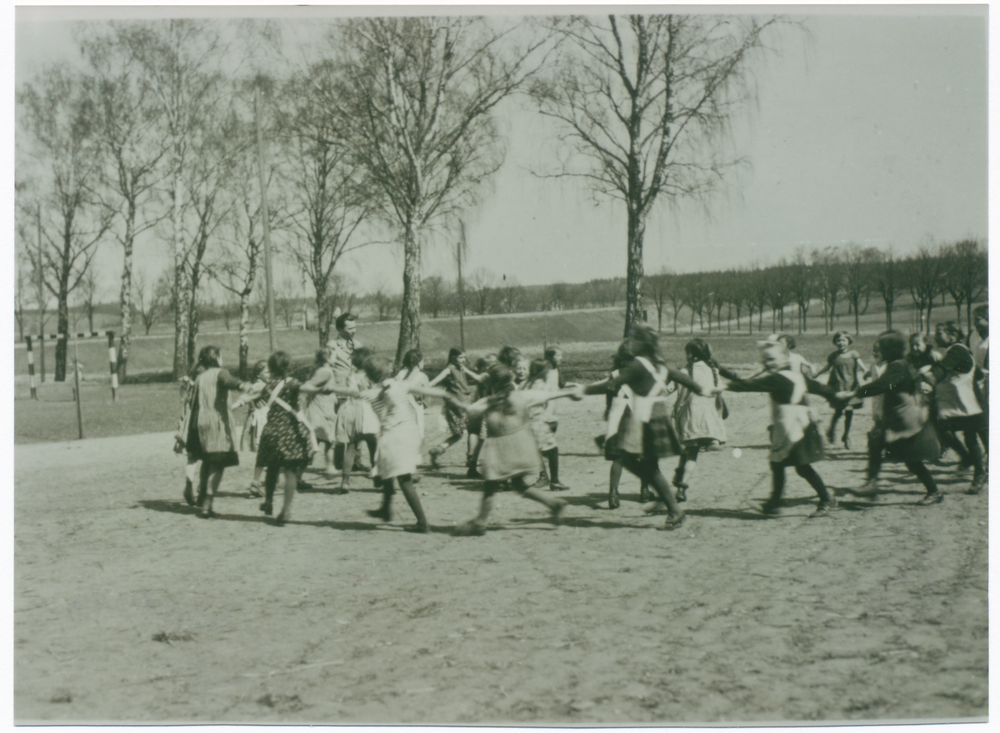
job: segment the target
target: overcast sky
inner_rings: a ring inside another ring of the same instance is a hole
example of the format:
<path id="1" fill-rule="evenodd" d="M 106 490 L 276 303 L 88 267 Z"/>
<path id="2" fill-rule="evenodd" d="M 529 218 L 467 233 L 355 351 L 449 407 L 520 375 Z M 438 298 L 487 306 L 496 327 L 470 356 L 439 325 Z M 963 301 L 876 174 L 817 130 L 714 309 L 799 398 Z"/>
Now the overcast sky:
<path id="1" fill-rule="evenodd" d="M 988 120 L 987 6 L 963 6 L 851 8 L 785 7 L 779 10 L 803 18 L 809 33 L 787 33 L 775 43 L 777 49 L 757 66 L 758 105 L 736 124 L 731 145 L 750 160 L 750 168 L 729 179 L 727 189 L 711 200 L 707 214 L 700 205 L 681 201 L 676 209 L 662 203 L 650 220 L 645 241 L 647 273 L 666 266 L 682 272 L 778 261 L 798 250 L 853 242 L 908 253 L 923 243 L 987 237 Z M 552 128 L 536 113 L 507 104 L 502 125 L 509 135 L 506 162 L 479 206 L 468 212 L 470 270 L 480 267 L 532 284 L 625 275 L 625 217 L 621 203 L 595 198 L 579 184 L 533 178 L 528 169 L 553 151 Z M 18 8 L 16 31 L 16 80 L 24 80 L 47 62 L 64 57 L 71 45 L 67 12 L 88 17 L 92 9 Z M 398 289 L 402 260 L 389 248 L 369 251 L 349 266 L 364 289 L 382 281 Z M 453 274 L 454 266 L 443 240 L 427 249 L 423 274 Z M 169 261 L 161 245 L 149 244 L 139 252 L 150 266 Z M 101 266 L 113 273 L 121 257 L 109 246 Z M 286 15 L 314 13 L 306 9 L 285 8 Z M 374 260 L 391 265 L 375 270 Z"/>

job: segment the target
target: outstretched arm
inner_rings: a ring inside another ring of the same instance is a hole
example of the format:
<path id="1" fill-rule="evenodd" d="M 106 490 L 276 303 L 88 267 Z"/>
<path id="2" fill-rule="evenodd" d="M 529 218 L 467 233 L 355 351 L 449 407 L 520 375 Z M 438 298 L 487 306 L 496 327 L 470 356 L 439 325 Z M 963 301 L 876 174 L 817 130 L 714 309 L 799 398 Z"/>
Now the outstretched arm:
<path id="1" fill-rule="evenodd" d="M 428 383 L 428 387 L 433 387 L 441 382 L 448 376 L 449 372 L 449 368 L 445 367 L 435 378 Z"/>

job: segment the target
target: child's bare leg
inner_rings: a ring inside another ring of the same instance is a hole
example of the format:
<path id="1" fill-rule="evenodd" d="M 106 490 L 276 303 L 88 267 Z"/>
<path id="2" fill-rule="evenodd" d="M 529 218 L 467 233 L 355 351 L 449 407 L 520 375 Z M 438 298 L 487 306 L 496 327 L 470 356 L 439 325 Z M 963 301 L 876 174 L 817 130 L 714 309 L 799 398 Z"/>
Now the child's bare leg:
<path id="1" fill-rule="evenodd" d="M 281 525 L 288 521 L 290 517 L 292 504 L 296 491 L 298 476 L 296 471 L 290 470 L 283 471 L 284 483 L 284 493 L 282 510 L 276 518 L 275 523 Z"/>
<path id="2" fill-rule="evenodd" d="M 425 515 L 418 495 L 413 485 L 411 475 L 407 474 L 396 478 L 401 490 L 416 518 L 417 522 L 412 528 L 414 531 L 423 532 L 428 531 L 428 523 Z"/>
<path id="3" fill-rule="evenodd" d="M 341 488 L 346 489 L 349 485 L 352 471 L 357 451 L 356 443 L 353 442 L 345 444 L 342 468 L 342 479 Z"/>
<path id="4" fill-rule="evenodd" d="M 554 522 L 558 523 L 562 511 L 567 503 L 563 499 L 551 498 L 537 490 L 529 487 L 525 482 L 523 477 L 516 477 L 511 480 L 512 487 L 524 497 L 542 504 L 549 508 Z"/>

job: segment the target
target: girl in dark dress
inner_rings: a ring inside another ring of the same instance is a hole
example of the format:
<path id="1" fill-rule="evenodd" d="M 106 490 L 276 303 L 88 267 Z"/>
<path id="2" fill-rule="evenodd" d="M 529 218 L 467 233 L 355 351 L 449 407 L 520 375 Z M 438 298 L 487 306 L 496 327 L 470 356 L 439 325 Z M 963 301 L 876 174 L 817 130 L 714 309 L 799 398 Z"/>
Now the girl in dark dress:
<path id="1" fill-rule="evenodd" d="M 831 398 L 835 394 L 834 389 L 805 376 L 801 371 L 792 369 L 787 348 L 782 342 L 761 342 L 761 359 L 766 371 L 765 375 L 745 380 L 728 369 L 720 368 L 719 373 L 730 381 L 726 389 L 737 392 L 767 392 L 770 396 L 772 415 L 770 465 L 772 473 L 772 489 L 770 497 L 763 503 L 762 510 L 766 515 L 775 516 L 779 513 L 785 484 L 785 468 L 793 467 L 798 475 L 806 480 L 819 496 L 819 503 L 811 518 L 827 516 L 838 505 L 811 464 L 823 458 L 823 445 L 818 428 L 811 418 L 806 401 L 807 392 Z"/>
<path id="2" fill-rule="evenodd" d="M 265 389 L 262 396 L 268 406 L 266 425 L 261 433 L 257 456 L 257 465 L 265 468 L 265 499 L 259 508 L 269 517 L 273 511 L 273 499 L 279 474 L 284 477 L 284 494 L 282 510 L 273 522 L 277 526 L 283 526 L 288 520 L 299 477 L 312 459 L 315 444 L 309 427 L 299 415 L 299 395 L 303 394 L 330 393 L 312 384 L 304 384 L 288 376 L 291 362 L 287 353 L 278 350 L 268 358 L 268 369 L 272 380 Z"/>
<path id="3" fill-rule="evenodd" d="M 427 385 L 433 388 L 439 385 L 458 403 L 469 403 L 474 393 L 475 385 L 485 378 L 468 369 L 465 352 L 457 348 L 450 348 L 447 366 Z M 448 448 L 461 440 L 468 427 L 466 413 L 447 400 L 444 404 L 444 412 L 450 435 L 444 442 L 429 451 L 432 466 L 437 468 L 439 458 Z M 473 432 L 469 432 L 466 463 L 471 473 L 476 465 L 472 463 L 475 449 Z"/>
<path id="4" fill-rule="evenodd" d="M 182 432 L 185 436 L 185 447 L 190 458 L 201 463 L 197 503 L 202 519 L 216 516 L 212 508 L 214 497 L 226 467 L 239 465 L 233 433 L 233 420 L 229 400 L 230 391 L 238 390 L 249 391 L 251 385 L 235 378 L 222 368 L 220 350 L 214 346 L 205 346 L 199 354 L 198 367 L 202 370 L 195 380 L 187 422 Z"/>
<path id="5" fill-rule="evenodd" d="M 676 501 L 669 484 L 658 467 L 660 458 L 681 454 L 681 447 L 665 402 L 666 383 L 672 381 L 686 387 L 696 394 L 703 394 L 701 387 L 684 372 L 670 369 L 665 366 L 659 351 L 658 336 L 652 328 L 645 324 L 633 324 L 628 334 L 627 349 L 634 359 L 615 376 L 580 388 L 580 394 L 617 394 L 623 386 L 628 386 L 632 394 L 628 418 L 620 434 L 618 445 L 623 467 L 654 488 L 669 512 L 663 529 L 672 530 L 681 526 L 685 516 Z"/>
<path id="6" fill-rule="evenodd" d="M 836 392 L 849 391 L 854 389 L 859 385 L 860 376 L 868 369 L 861 360 L 859 352 L 850 348 L 853 341 L 847 331 L 838 331 L 833 338 L 833 344 L 838 348 L 828 356 L 827 364 L 816 376 L 817 380 L 824 372 L 830 372 L 827 384 Z M 849 435 L 855 409 L 861 406 L 862 400 L 856 398 L 836 406 L 827 434 L 827 439 L 830 444 L 834 443 L 836 425 L 842 414 L 844 417 L 844 429 L 842 440 L 845 449 L 850 449 L 850 440 Z"/>
<path id="7" fill-rule="evenodd" d="M 921 387 L 921 378 L 916 368 L 905 358 L 906 338 L 898 331 L 888 331 L 878 338 L 877 347 L 882 359 L 887 362 L 886 370 L 879 378 L 852 391 L 841 394 L 837 397 L 872 397 L 883 394 L 883 424 L 886 456 L 891 460 L 902 461 L 924 486 L 926 493 L 917 503 L 925 506 L 941 503 L 943 496 L 923 461 L 936 459 L 940 454 L 940 446 L 934 426 L 929 415 L 928 399 Z"/>

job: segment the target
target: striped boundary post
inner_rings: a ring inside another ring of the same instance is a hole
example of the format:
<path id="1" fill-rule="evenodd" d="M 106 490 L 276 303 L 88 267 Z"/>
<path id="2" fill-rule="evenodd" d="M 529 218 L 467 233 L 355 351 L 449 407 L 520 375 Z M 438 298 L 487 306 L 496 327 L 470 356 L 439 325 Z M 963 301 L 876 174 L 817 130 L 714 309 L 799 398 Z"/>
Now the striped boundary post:
<path id="1" fill-rule="evenodd" d="M 117 372 L 117 359 L 116 348 L 114 344 L 114 331 L 94 332 L 81 332 L 74 334 L 76 338 L 94 338 L 106 336 L 108 340 L 109 364 L 113 402 L 117 402 L 117 391 L 119 387 Z M 30 390 L 31 398 L 38 400 L 35 378 L 33 341 L 33 336 L 29 335 L 25 337 L 29 370 Z M 46 337 L 45 332 L 37 335 L 39 347 L 42 352 L 42 361 L 43 367 L 41 378 L 44 382 L 44 341 Z M 66 334 L 48 334 L 50 339 L 58 341 L 67 338 Z"/>
<path id="2" fill-rule="evenodd" d="M 30 398 L 38 401 L 37 391 L 35 382 L 34 359 L 34 355 L 32 342 L 32 338 L 30 335 L 26 337 L 27 354 L 30 384 Z"/>
<path id="3" fill-rule="evenodd" d="M 106 334 L 108 339 L 109 359 L 112 393 L 113 401 L 117 402 L 118 381 L 116 363 L 116 349 L 114 345 L 114 332 L 109 330 Z"/>

